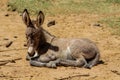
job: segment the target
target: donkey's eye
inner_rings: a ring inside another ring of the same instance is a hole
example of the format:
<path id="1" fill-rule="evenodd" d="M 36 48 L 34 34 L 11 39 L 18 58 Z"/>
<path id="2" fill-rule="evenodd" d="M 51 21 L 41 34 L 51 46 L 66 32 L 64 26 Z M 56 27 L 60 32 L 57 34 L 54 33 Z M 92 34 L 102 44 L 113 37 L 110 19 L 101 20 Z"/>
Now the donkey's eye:
<path id="1" fill-rule="evenodd" d="M 32 39 L 33 38 L 33 34 L 26 34 L 26 39 L 31 38 Z"/>
<path id="2" fill-rule="evenodd" d="M 33 35 L 33 33 L 29 34 L 28 33 L 28 37 L 32 37 Z"/>

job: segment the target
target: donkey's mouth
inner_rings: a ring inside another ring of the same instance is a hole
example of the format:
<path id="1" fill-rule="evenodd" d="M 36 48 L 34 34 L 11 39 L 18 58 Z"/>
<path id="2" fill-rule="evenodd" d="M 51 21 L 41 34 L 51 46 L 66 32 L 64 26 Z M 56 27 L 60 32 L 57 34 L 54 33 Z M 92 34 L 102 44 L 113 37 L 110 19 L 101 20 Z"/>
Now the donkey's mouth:
<path id="1" fill-rule="evenodd" d="M 35 53 L 34 51 L 32 54 L 28 52 L 28 54 L 30 57 L 34 57 Z"/>

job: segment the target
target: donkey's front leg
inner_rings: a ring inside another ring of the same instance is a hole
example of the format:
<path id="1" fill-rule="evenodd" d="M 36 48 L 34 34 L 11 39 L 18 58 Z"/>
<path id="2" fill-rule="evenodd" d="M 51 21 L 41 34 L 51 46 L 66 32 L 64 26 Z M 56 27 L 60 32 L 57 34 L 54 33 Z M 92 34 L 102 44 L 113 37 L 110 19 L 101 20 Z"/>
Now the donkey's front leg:
<path id="1" fill-rule="evenodd" d="M 50 62 L 46 64 L 46 67 L 53 68 L 57 68 L 57 66 L 60 62 L 60 59 L 57 59 L 53 61 L 48 61 Z"/>
<path id="2" fill-rule="evenodd" d="M 42 62 L 35 60 L 30 60 L 30 64 L 31 66 L 42 67 L 46 66 L 46 63 L 42 63 Z"/>

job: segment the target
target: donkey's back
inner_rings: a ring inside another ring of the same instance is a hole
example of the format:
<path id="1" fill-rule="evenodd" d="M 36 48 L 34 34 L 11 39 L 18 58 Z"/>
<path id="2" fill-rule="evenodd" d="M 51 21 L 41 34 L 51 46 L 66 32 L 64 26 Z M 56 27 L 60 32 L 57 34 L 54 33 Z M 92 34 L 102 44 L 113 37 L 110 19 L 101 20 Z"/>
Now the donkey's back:
<path id="1" fill-rule="evenodd" d="M 86 38 L 83 38 L 79 39 L 72 39 L 70 42 L 68 47 L 69 47 L 71 53 L 75 55 L 80 54 L 84 56 L 86 60 L 87 59 L 91 59 L 97 54 L 99 54 L 99 52 L 98 48 L 95 43 L 94 43 L 90 40 Z"/>

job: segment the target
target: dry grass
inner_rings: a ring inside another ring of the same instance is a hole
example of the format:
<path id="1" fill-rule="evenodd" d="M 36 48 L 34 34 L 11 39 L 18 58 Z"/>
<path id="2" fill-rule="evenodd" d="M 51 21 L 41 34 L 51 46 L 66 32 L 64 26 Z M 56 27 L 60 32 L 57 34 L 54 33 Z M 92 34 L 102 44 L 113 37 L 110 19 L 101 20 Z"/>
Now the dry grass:
<path id="1" fill-rule="evenodd" d="M 114 30 L 112 34 L 119 35 L 120 35 L 120 22 L 118 21 L 120 17 L 120 16 L 115 17 L 114 13 L 115 14 L 120 13 L 120 0 L 9 0 L 8 4 L 9 6 L 8 10 L 16 10 L 20 13 L 26 8 L 28 9 L 31 14 L 36 15 L 39 11 L 40 10 L 45 11 L 43 12 L 47 15 L 52 15 L 56 16 L 54 15 L 64 14 L 66 15 L 74 13 L 76 14 L 85 13 L 89 14 L 106 15 L 110 15 L 111 16 L 105 16 L 101 19 L 98 21 L 101 22 L 103 24 L 107 25 L 109 27 L 113 28 Z M 112 15 L 109 14 L 114 14 Z"/>

